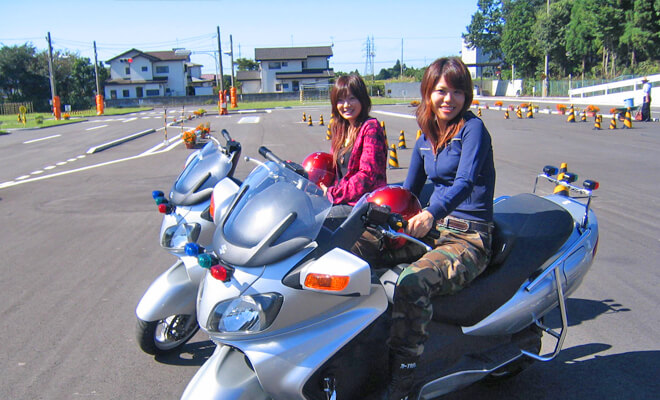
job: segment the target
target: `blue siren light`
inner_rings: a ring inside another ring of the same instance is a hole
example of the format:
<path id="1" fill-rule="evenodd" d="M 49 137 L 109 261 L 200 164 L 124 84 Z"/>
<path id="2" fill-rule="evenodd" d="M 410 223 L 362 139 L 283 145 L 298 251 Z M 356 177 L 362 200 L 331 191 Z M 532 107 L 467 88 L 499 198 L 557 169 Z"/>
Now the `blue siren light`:
<path id="1" fill-rule="evenodd" d="M 187 256 L 196 257 L 199 255 L 202 249 L 201 248 L 197 243 L 187 243 L 185 246 L 185 253 Z"/>

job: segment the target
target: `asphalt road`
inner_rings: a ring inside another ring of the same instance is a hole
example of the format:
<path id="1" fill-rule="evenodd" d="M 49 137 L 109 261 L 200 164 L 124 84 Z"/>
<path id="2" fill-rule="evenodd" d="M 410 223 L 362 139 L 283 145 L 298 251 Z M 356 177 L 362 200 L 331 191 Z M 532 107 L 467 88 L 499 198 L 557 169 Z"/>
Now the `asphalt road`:
<path id="1" fill-rule="evenodd" d="M 1 399 L 178 399 L 190 378 L 213 350 L 213 345 L 200 333 L 178 354 L 155 358 L 142 353 L 134 340 L 135 305 L 153 279 L 176 260 L 159 247 L 158 237 L 161 218 L 149 194 L 155 189 L 168 190 L 190 152 L 175 141 L 165 146 L 161 109 L 153 112 L 120 117 L 100 117 L 64 127 L 15 132 L 0 137 L 0 312 L 3 322 L 0 392 Z M 592 122 L 568 124 L 563 116 L 537 114 L 534 119 L 504 119 L 502 111 L 484 110 L 483 118 L 493 138 L 497 173 L 496 196 L 532 191 L 534 178 L 544 165 L 564 162 L 581 177 L 599 180 L 602 186 L 592 204 L 600 223 L 601 236 L 597 257 L 583 284 L 568 301 L 569 333 L 562 352 L 553 362 L 537 363 L 506 384 L 492 386 L 477 384 L 444 398 L 453 399 L 524 399 L 659 398 L 660 340 L 656 335 L 659 329 L 660 190 L 657 185 L 660 168 L 660 123 L 636 123 L 632 130 L 594 131 Z M 257 148 L 264 144 L 283 158 L 300 161 L 312 151 L 329 149 L 324 127 L 317 125 L 319 113 L 329 119 L 329 107 L 311 107 L 205 117 L 186 126 L 208 121 L 216 138 L 224 127 L 243 145 L 243 154 L 258 157 Z M 410 106 L 377 106 L 371 114 L 385 122 L 390 143 L 397 143 L 401 129 L 410 148 L 417 130 Z M 93 155 L 85 153 L 90 147 L 151 128 L 156 132 Z M 390 183 L 403 181 L 411 150 L 398 150 L 400 169 L 387 171 Z M 241 161 L 236 175 L 243 179 L 253 166 Z M 315 116 L 312 128 L 302 121 L 302 111 Z M 168 128 L 169 140 L 180 132 L 180 128 Z M 554 343 L 547 339 L 543 344 L 547 351 Z"/>

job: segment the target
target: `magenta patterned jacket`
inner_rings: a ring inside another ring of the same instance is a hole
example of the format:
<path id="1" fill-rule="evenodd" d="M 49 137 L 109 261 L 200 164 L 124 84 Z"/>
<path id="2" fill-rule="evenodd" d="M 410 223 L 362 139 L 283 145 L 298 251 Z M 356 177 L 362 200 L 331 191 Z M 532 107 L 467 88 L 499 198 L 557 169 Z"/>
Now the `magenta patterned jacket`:
<path id="1" fill-rule="evenodd" d="M 346 175 L 339 182 L 335 181 L 332 186 L 328 187 L 327 194 L 333 204 L 345 204 L 354 205 L 363 194 L 370 192 L 387 184 L 386 172 L 387 152 L 386 140 L 381 126 L 376 118 L 372 118 L 363 123 L 357 135 L 348 163 Z"/>

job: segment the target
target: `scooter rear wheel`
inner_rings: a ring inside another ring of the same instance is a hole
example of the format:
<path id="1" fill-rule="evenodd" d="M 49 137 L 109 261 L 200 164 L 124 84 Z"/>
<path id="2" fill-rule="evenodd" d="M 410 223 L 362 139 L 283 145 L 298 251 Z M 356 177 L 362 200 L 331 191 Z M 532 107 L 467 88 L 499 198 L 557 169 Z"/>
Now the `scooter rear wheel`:
<path id="1" fill-rule="evenodd" d="M 173 315 L 157 321 L 144 321 L 138 318 L 136 329 L 136 338 L 141 349 L 145 352 L 152 355 L 168 353 L 178 348 L 187 342 L 196 333 L 199 328 L 195 315 Z"/>

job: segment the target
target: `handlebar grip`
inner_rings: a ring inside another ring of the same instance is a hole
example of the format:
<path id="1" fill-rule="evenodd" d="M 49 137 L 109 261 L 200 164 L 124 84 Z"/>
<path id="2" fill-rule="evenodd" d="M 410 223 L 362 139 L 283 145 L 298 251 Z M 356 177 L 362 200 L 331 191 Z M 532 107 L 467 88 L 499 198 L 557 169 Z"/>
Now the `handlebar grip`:
<path id="1" fill-rule="evenodd" d="M 264 146 L 260 146 L 262 147 L 259 147 L 258 151 L 263 157 L 280 165 L 288 168 L 288 164 L 278 157 L 271 151 L 266 147 Z"/>
<path id="2" fill-rule="evenodd" d="M 221 132 L 222 136 L 224 137 L 227 142 L 231 142 L 232 140 L 232 139 L 229 134 L 227 130 L 226 129 L 222 129 Z"/>

